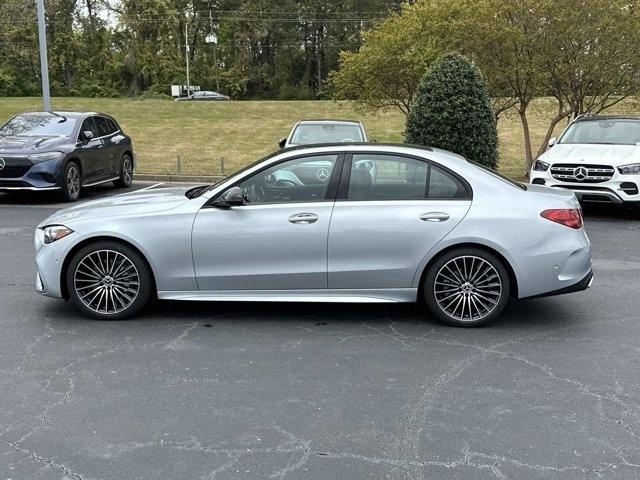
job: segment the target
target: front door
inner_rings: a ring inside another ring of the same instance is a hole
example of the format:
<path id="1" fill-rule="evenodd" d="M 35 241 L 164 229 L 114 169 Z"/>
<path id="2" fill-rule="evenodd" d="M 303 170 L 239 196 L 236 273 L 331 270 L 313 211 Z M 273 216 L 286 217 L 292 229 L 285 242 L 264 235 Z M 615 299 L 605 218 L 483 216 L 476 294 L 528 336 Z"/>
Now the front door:
<path id="1" fill-rule="evenodd" d="M 81 162 L 82 175 L 83 179 L 82 184 L 89 184 L 104 178 L 105 172 L 105 165 L 103 149 L 104 145 L 93 117 L 88 117 L 83 122 L 80 130 L 78 139 L 79 145 L 78 150 Z M 88 131 L 92 132 L 93 136 L 91 139 L 84 139 L 83 134 Z"/>
<path id="2" fill-rule="evenodd" d="M 278 290 L 327 288 L 327 239 L 330 219 L 334 204 L 334 195 L 329 187 L 337 182 L 338 169 L 338 155 L 314 155 L 288 160 L 253 174 L 239 183 L 245 197 L 245 205 L 225 209 L 205 206 L 197 215 L 193 227 L 192 248 L 198 286 L 201 291 L 226 290 Z M 307 175 L 313 169 L 317 175 Z"/>
<path id="3" fill-rule="evenodd" d="M 356 154 L 345 160 L 344 177 L 331 220 L 328 249 L 328 289 L 368 289 L 411 288 L 417 268 L 427 253 L 459 223 L 469 209 L 471 193 L 464 182 L 446 170 L 423 159 L 389 154 Z"/>

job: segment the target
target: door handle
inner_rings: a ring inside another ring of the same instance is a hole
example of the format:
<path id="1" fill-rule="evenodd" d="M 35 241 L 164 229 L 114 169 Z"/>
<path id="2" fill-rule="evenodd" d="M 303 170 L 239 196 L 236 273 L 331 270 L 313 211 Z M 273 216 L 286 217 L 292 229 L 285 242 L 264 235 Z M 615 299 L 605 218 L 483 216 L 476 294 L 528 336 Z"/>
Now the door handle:
<path id="1" fill-rule="evenodd" d="M 420 220 L 431 222 L 442 222 L 447 220 L 451 217 L 446 213 L 442 212 L 429 212 L 421 215 L 419 217 Z"/>
<path id="2" fill-rule="evenodd" d="M 318 215 L 311 213 L 299 213 L 301 214 L 296 214 L 289 217 L 288 222 L 298 224 L 308 224 L 315 223 L 318 219 Z"/>

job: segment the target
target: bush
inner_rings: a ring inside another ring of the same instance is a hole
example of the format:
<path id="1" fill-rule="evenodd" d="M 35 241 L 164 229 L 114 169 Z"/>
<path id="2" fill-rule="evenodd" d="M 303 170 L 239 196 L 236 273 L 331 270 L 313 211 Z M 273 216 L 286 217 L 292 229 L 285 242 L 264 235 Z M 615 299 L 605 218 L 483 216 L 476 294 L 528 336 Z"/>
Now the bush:
<path id="1" fill-rule="evenodd" d="M 491 168 L 496 168 L 498 155 L 496 122 L 484 79 L 478 67 L 470 60 L 458 54 L 448 54 L 439 58 L 421 80 L 412 103 L 406 126 L 406 139 L 407 143 L 437 147 L 457 153 Z"/>

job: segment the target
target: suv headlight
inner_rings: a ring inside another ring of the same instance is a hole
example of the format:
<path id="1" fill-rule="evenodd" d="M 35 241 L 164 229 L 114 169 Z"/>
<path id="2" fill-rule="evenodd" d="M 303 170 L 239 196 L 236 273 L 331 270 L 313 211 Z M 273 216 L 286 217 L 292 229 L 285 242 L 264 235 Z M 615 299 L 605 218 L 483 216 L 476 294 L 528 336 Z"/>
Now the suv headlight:
<path id="1" fill-rule="evenodd" d="M 549 163 L 540 160 L 536 160 L 533 164 L 533 170 L 536 171 L 547 171 L 549 167 Z"/>
<path id="2" fill-rule="evenodd" d="M 60 239 L 65 237 L 73 232 L 73 230 L 63 225 L 52 225 L 43 227 L 44 237 L 44 244 L 50 244 Z"/>
<path id="3" fill-rule="evenodd" d="M 28 159 L 33 162 L 36 163 L 42 162 L 55 159 L 61 157 L 63 154 L 63 152 L 57 151 L 52 151 L 50 152 L 46 152 L 33 154 L 28 156 Z"/>
<path id="4" fill-rule="evenodd" d="M 635 175 L 640 174 L 640 163 L 636 164 L 632 164 L 618 167 L 618 170 L 620 174 L 631 175 Z"/>

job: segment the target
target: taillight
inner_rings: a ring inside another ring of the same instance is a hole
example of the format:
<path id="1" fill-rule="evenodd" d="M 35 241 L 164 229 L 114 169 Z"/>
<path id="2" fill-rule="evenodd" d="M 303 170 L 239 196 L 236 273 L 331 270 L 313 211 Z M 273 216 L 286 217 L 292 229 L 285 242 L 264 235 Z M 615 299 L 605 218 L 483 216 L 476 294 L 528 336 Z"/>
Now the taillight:
<path id="1" fill-rule="evenodd" d="M 583 225 L 583 221 L 581 211 L 580 209 L 548 209 L 541 212 L 541 216 L 549 220 L 574 229 L 580 229 Z"/>

